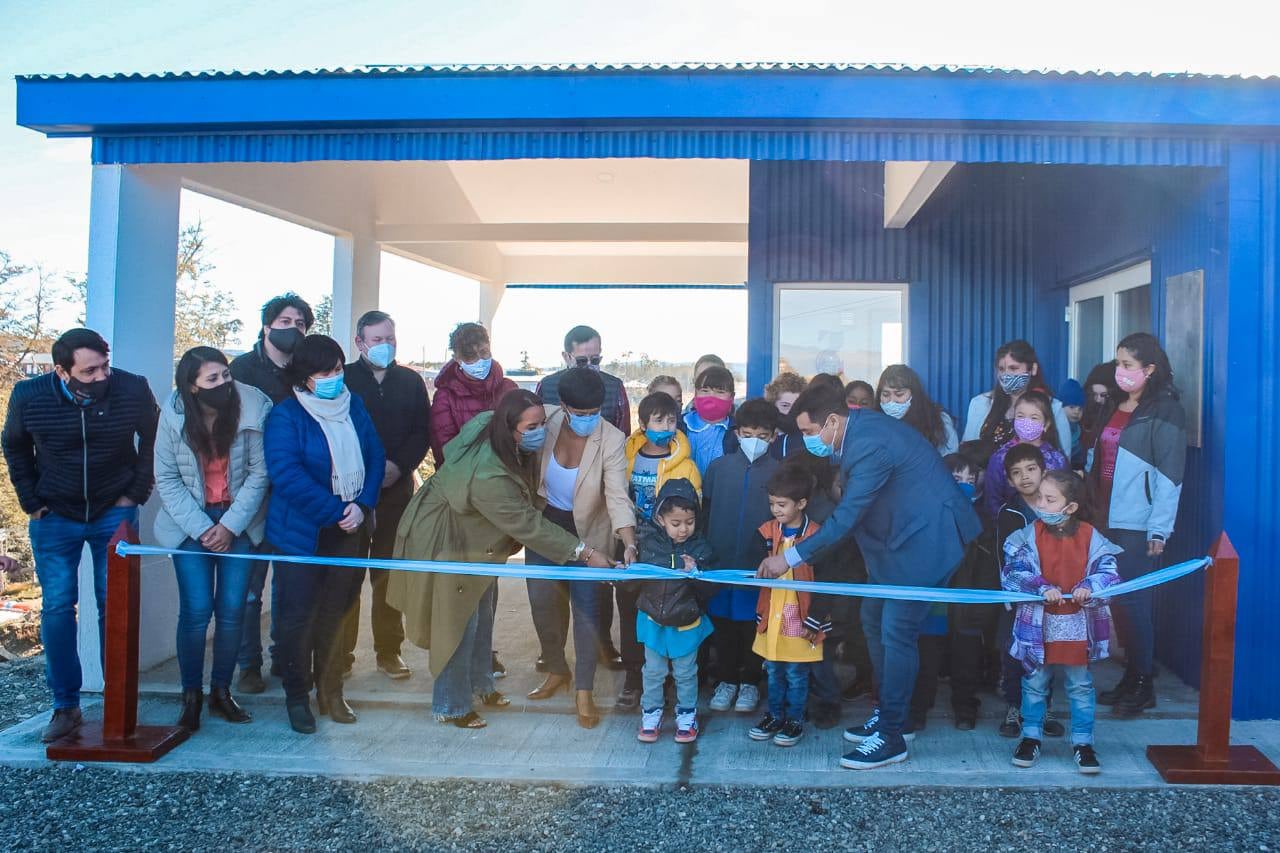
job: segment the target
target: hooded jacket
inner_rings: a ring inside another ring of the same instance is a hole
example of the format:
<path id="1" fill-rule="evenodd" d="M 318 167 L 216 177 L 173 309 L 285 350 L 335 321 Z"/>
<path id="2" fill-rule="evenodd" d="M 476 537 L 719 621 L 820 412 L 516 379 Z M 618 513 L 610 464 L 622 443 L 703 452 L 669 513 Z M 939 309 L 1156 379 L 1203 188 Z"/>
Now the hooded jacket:
<path id="1" fill-rule="evenodd" d="M 1174 530 L 1185 469 L 1187 442 L 1184 408 L 1172 393 L 1166 391 L 1149 399 L 1145 394 L 1120 436 L 1112 484 L 1108 520 L 1109 527 L 1134 531 L 1145 531 L 1148 539 L 1167 540 Z M 1101 494 L 1101 430 L 1116 411 L 1116 406 L 1110 405 L 1100 420 L 1088 481 L 1093 495 Z"/>
<path id="2" fill-rule="evenodd" d="M 704 537 L 697 531 L 684 542 L 675 544 L 656 519 L 666 501 L 678 495 L 698 505 L 698 495 L 692 484 L 686 479 L 672 479 L 667 482 L 659 492 L 655 505 L 654 520 L 642 522 L 638 537 L 639 562 L 666 568 L 682 569 L 684 555 L 692 557 L 699 569 L 706 569 L 714 563 L 714 553 Z M 684 627 L 697 621 L 704 612 L 706 603 L 714 593 L 714 586 L 692 580 L 640 581 L 637 608 L 659 625 L 665 627 Z"/>
<path id="3" fill-rule="evenodd" d="M 702 487 L 702 478 L 691 457 L 690 445 L 687 436 L 678 430 L 668 446 L 669 455 L 658 462 L 656 491 L 660 492 L 665 484 L 672 479 L 687 479 L 700 495 Z M 627 438 L 625 450 L 627 460 L 626 477 L 629 488 L 637 456 L 648 440 L 644 428 L 639 428 Z"/>
<path id="4" fill-rule="evenodd" d="M 430 410 L 430 425 L 431 447 L 437 468 L 445 464 L 445 446 L 460 433 L 464 425 L 481 412 L 493 410 L 505 394 L 518 388 L 513 381 L 505 377 L 501 365 L 495 360 L 487 377 L 482 380 L 475 380 L 465 374 L 456 360 L 451 360 L 435 378 L 435 393 Z"/>

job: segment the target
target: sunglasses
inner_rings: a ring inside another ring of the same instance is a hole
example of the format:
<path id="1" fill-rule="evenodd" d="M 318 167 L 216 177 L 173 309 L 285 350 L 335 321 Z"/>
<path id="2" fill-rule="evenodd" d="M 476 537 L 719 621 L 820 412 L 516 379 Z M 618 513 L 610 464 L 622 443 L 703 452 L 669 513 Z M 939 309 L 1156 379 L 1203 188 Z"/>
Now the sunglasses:
<path id="1" fill-rule="evenodd" d="M 602 355 L 595 355 L 593 356 L 578 356 L 574 358 L 575 364 L 578 367 L 585 367 L 589 365 L 594 366 L 599 366 L 602 361 Z"/>

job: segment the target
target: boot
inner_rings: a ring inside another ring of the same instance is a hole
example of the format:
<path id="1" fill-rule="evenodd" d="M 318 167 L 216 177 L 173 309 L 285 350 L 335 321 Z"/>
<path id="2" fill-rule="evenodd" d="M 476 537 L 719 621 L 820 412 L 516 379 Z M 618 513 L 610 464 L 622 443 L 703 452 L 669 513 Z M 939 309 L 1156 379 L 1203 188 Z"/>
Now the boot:
<path id="1" fill-rule="evenodd" d="M 75 732 L 82 724 L 82 717 L 80 709 L 76 708 L 64 708 L 55 710 L 49 723 L 42 732 L 42 743 L 52 743 Z"/>
<path id="2" fill-rule="evenodd" d="M 599 712 L 594 703 L 591 690 L 578 689 L 575 696 L 576 704 L 577 722 L 582 728 L 591 729 L 598 725 L 600 718 Z"/>
<path id="3" fill-rule="evenodd" d="M 1099 692 L 1097 698 L 1098 704 L 1113 706 L 1132 689 L 1137 674 L 1133 669 L 1126 667 L 1123 676 L 1112 689 Z"/>
<path id="4" fill-rule="evenodd" d="M 352 724 L 357 721 L 357 715 L 345 699 L 341 685 L 335 688 L 317 690 L 318 702 L 322 714 L 327 714 L 334 723 Z"/>
<path id="5" fill-rule="evenodd" d="M 1117 700 L 1113 707 L 1113 712 L 1116 716 L 1124 718 L 1131 718 L 1139 716 L 1145 710 L 1154 708 L 1156 704 L 1152 679 L 1150 675 L 1137 675 L 1135 679 L 1131 690 Z"/>
<path id="6" fill-rule="evenodd" d="M 182 708 L 176 725 L 189 731 L 194 732 L 200 728 L 200 720 L 203 698 L 202 691 L 198 689 L 193 690 L 184 690 L 182 694 Z"/>
<path id="7" fill-rule="evenodd" d="M 312 734 L 316 732 L 316 720 L 310 709 L 309 699 L 305 698 L 295 703 L 287 703 L 286 707 L 290 725 L 294 731 L 303 734 Z"/>
<path id="8" fill-rule="evenodd" d="M 260 694 L 266 691 L 266 684 L 261 674 L 261 670 L 255 666 L 250 668 L 243 668 L 240 673 L 238 685 L 240 692 L 247 694 Z"/>
<path id="9" fill-rule="evenodd" d="M 211 713 L 215 714 L 232 723 L 245 723 L 252 720 L 251 714 L 236 702 L 230 693 L 229 688 L 223 687 L 213 687 L 210 692 L 208 700 L 208 706 Z"/>

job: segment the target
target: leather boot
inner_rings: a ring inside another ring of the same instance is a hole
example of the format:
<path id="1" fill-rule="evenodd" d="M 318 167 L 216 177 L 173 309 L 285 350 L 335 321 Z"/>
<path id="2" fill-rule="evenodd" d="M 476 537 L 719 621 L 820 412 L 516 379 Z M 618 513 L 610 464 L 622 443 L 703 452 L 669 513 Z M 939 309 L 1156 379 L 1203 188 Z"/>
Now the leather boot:
<path id="1" fill-rule="evenodd" d="M 223 687 L 213 687 L 210 692 L 208 700 L 208 706 L 211 713 L 215 714 L 232 723 L 246 723 L 252 720 L 251 714 L 236 702 L 230 693 L 229 688 Z"/>
<path id="2" fill-rule="evenodd" d="M 598 725 L 600 718 L 600 714 L 593 700 L 592 691 L 583 689 L 578 689 L 575 696 L 577 719 L 578 724 L 585 729 L 591 729 Z"/>
<path id="3" fill-rule="evenodd" d="M 351 724 L 357 722 L 357 715 L 345 699 L 341 685 L 335 688 L 322 689 L 318 691 L 318 699 L 322 714 L 327 714 L 334 723 Z"/>
<path id="4" fill-rule="evenodd" d="M 1113 706 L 1132 689 L 1136 676 L 1136 672 L 1127 666 L 1122 677 L 1113 688 L 1098 693 L 1097 700 L 1099 704 Z"/>
<path id="5" fill-rule="evenodd" d="M 547 675 L 542 684 L 527 694 L 528 698 L 532 700 L 542 700 L 550 698 L 561 688 L 567 688 L 571 680 L 569 675 L 552 673 Z"/>
<path id="6" fill-rule="evenodd" d="M 304 699 L 299 702 L 293 703 L 287 703 L 286 708 L 290 724 L 294 731 L 304 734 L 312 734 L 316 732 L 316 720 L 310 709 L 309 699 Z"/>
<path id="7" fill-rule="evenodd" d="M 200 724 L 200 718 L 203 700 L 202 690 L 196 689 L 194 690 L 184 690 L 182 694 L 182 708 L 176 725 L 192 732 L 198 731 Z"/>
<path id="8" fill-rule="evenodd" d="M 1142 714 L 1144 710 L 1154 708 L 1156 704 L 1152 678 L 1148 675 L 1139 675 L 1135 677 L 1132 689 L 1126 694 L 1118 699 L 1113 707 L 1113 711 L 1116 716 L 1127 718 L 1137 717 Z"/>

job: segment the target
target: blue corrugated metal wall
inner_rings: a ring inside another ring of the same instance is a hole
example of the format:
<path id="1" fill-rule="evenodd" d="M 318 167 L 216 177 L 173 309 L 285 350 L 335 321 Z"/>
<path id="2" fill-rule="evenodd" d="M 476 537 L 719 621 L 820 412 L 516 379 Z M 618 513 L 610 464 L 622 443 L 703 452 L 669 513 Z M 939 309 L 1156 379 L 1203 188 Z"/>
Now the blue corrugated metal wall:
<path id="1" fill-rule="evenodd" d="M 1205 447 L 1191 452 L 1177 532 L 1170 546 L 1170 560 L 1205 553 L 1226 522 L 1243 557 L 1235 712 L 1240 718 L 1280 716 L 1280 659 L 1270 651 L 1280 644 L 1280 588 L 1271 575 L 1269 558 L 1280 546 L 1276 502 L 1267 488 L 1275 467 L 1276 408 L 1280 401 L 1280 343 L 1277 339 L 1280 237 L 1277 232 L 1280 156 L 1275 146 L 1251 146 L 1232 167 L 1230 239 L 1226 170 L 959 165 L 905 231 L 883 230 L 882 166 L 874 163 L 752 163 L 749 280 L 751 351 L 748 382 L 755 393 L 772 374 L 773 285 L 785 281 L 905 282 L 911 284 L 909 358 L 940 402 L 959 415 L 970 396 L 991 384 L 991 354 L 1003 340 L 1026 336 L 1035 343 L 1053 384 L 1066 377 L 1068 330 L 1064 315 L 1070 284 L 1141 259 L 1152 260 L 1154 328 L 1163 328 L 1164 278 L 1195 269 L 1205 270 Z M 1166 665 L 1194 684 L 1199 676 L 1201 580 L 1195 577 L 1160 592 L 1159 653 Z M 1257 379 L 1253 400 L 1230 400 L 1237 418 L 1227 421 L 1227 378 L 1239 371 Z M 1254 224 L 1239 235 L 1242 216 Z M 1228 290 L 1228 252 L 1233 259 Z"/>

